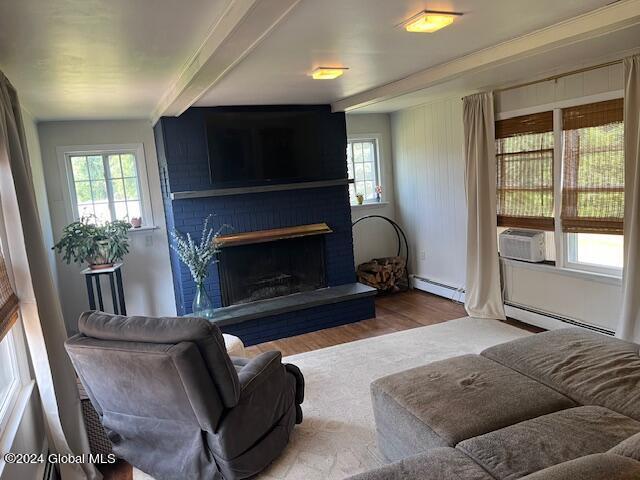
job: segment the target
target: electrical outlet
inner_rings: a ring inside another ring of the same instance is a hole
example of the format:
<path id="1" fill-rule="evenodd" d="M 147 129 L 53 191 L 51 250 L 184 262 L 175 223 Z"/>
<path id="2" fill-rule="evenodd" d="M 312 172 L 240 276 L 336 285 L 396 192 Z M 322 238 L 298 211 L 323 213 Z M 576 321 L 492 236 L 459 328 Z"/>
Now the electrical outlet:
<path id="1" fill-rule="evenodd" d="M 420 253 L 420 260 L 424 261 L 425 259 L 426 261 L 426 252 L 423 250 L 421 250 Z"/>

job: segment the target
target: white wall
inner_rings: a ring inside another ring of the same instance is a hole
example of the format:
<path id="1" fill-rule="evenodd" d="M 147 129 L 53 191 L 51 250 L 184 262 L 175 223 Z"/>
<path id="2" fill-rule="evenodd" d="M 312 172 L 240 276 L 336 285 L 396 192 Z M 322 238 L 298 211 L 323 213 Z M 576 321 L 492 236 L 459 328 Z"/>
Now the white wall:
<path id="1" fill-rule="evenodd" d="M 50 210 L 47 195 L 44 170 L 40 148 L 37 125 L 30 112 L 23 109 L 23 122 L 29 155 L 38 212 L 44 240 L 47 245 L 53 245 L 53 233 Z M 55 283 L 57 283 L 55 253 L 49 249 L 49 259 Z"/>
<path id="2" fill-rule="evenodd" d="M 380 181 L 383 188 L 383 201 L 379 204 L 372 204 L 352 207 L 352 221 L 367 215 L 383 215 L 395 221 L 394 182 L 390 120 L 389 114 L 346 114 L 347 135 L 376 135 L 379 140 Z M 393 227 L 382 219 L 371 219 L 363 221 L 354 227 L 354 253 L 356 266 L 373 258 L 395 255 L 397 251 L 397 240 Z"/>
<path id="3" fill-rule="evenodd" d="M 464 169 L 462 103 L 459 96 L 392 113 L 393 156 L 396 191 L 396 216 L 409 232 L 413 255 L 413 274 L 458 288 L 465 284 L 465 249 L 466 213 L 464 185 Z M 538 310 L 574 319 L 613 330 L 619 314 L 620 292 L 619 281 L 581 275 L 572 275 L 546 267 L 535 268 L 511 262 L 504 266 L 506 300 Z M 496 113 L 509 112 L 622 89 L 622 72 L 619 64 L 541 84 L 533 85 L 496 94 Z"/>
<path id="4" fill-rule="evenodd" d="M 411 251 L 411 272 L 421 277 L 458 288 L 465 285 L 466 234 L 466 212 L 464 186 L 464 170 L 462 104 L 460 98 L 456 97 L 396 112 L 392 116 L 393 157 L 394 161 L 396 212 L 398 220 L 408 233 Z"/>
<path id="5" fill-rule="evenodd" d="M 45 122 L 39 123 L 38 128 L 54 239 L 58 240 L 65 225 L 74 220 L 68 216 L 62 189 L 68 188 L 64 175 L 59 169 L 56 148 L 60 146 L 142 143 L 144 147 L 154 222 L 158 229 L 151 231 L 130 232 L 131 252 L 124 258 L 123 275 L 127 313 L 154 316 L 175 315 L 176 310 L 168 251 L 167 234 L 162 202 L 154 137 L 151 124 L 145 120 L 123 120 L 119 121 L 87 121 Z M 85 283 L 78 264 L 65 265 L 57 255 L 57 266 L 63 312 L 68 331 L 76 332 L 78 315 L 88 308 L 88 304 Z M 108 281 L 103 284 L 103 295 L 108 304 L 109 292 Z"/>

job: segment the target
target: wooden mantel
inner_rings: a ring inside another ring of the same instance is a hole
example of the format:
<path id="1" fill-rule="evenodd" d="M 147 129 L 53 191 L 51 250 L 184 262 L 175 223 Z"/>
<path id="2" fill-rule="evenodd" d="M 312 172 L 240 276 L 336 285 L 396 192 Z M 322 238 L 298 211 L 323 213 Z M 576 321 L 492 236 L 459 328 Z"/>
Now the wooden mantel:
<path id="1" fill-rule="evenodd" d="M 218 247 L 228 247 L 258 243 L 262 243 L 292 238 L 332 233 L 332 231 L 326 223 L 313 224 L 282 228 L 222 235 L 218 236 L 215 242 Z"/>

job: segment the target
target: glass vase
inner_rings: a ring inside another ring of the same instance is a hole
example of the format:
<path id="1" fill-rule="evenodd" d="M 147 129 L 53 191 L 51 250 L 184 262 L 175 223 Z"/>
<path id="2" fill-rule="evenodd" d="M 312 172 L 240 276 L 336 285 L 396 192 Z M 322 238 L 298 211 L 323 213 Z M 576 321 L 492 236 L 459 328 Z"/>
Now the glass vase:
<path id="1" fill-rule="evenodd" d="M 213 317 L 213 305 L 205 290 L 203 283 L 197 283 L 196 286 L 196 292 L 193 300 L 192 307 L 193 315 L 198 317 L 205 318 L 209 319 Z"/>

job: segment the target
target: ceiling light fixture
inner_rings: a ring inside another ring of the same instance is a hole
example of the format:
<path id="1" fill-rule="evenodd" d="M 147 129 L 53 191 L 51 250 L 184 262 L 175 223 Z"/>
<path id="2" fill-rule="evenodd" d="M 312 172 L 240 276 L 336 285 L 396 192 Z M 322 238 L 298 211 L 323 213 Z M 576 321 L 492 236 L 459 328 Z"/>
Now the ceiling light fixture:
<path id="1" fill-rule="evenodd" d="M 425 10 L 415 15 L 403 23 L 405 30 L 409 32 L 426 33 L 432 33 L 445 27 L 453 23 L 454 19 L 462 15 L 461 13 L 441 12 Z"/>
<path id="2" fill-rule="evenodd" d="M 311 75 L 313 79 L 323 80 L 334 79 L 341 76 L 349 68 L 343 67 L 317 67 L 312 73 Z"/>

